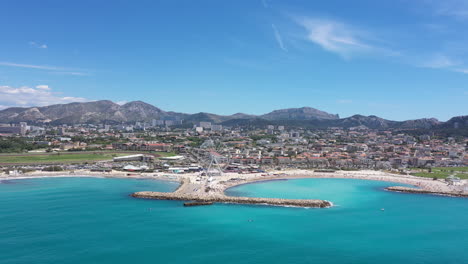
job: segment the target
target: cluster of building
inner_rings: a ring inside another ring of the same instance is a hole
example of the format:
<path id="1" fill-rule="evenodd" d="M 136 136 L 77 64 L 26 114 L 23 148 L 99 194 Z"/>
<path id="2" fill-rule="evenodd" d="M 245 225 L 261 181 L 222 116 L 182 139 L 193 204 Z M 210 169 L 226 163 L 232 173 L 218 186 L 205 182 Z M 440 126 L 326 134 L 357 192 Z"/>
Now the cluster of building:
<path id="1" fill-rule="evenodd" d="M 177 161 L 179 166 L 189 166 L 205 158 L 214 158 L 221 163 L 242 167 L 344 168 L 353 169 L 402 169 L 410 167 L 421 167 L 419 168 L 454 166 L 468 166 L 468 138 L 442 138 L 428 134 L 417 136 L 393 130 L 373 130 L 365 127 L 314 129 L 290 128 L 283 126 L 268 126 L 263 128 L 227 127 L 209 122 L 200 122 L 189 128 L 171 128 L 166 121 L 178 122 L 178 120 L 154 120 L 153 124 L 137 122 L 133 125 L 95 125 L 87 124 L 68 126 L 57 126 L 37 127 L 22 123 L 14 125 L 0 125 L 0 134 L 3 138 L 19 136 L 27 138 L 28 142 L 62 150 L 85 149 L 97 149 L 148 152 L 174 152 L 185 157 L 184 161 Z M 210 148 L 202 147 L 205 141 L 216 139 L 218 145 Z"/>

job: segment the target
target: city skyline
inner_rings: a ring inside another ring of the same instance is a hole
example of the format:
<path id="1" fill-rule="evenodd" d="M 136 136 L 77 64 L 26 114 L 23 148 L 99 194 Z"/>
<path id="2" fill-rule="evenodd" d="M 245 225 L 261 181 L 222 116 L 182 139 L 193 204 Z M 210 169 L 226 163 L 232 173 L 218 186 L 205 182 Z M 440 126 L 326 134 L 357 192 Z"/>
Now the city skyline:
<path id="1" fill-rule="evenodd" d="M 5 26 L 0 31 L 5 38 L 0 44 L 0 108 L 19 106 L 24 107 L 108 99 L 119 103 L 141 100 L 165 110 L 189 113 L 206 112 L 227 115 L 236 113 L 263 114 L 278 109 L 308 106 L 345 117 L 356 114 L 373 115 L 392 120 L 404 120 L 434 117 L 444 122 L 454 116 L 466 115 L 468 108 L 465 103 L 468 98 L 468 51 L 465 38 L 468 5 L 461 1 L 394 1 L 387 3 L 375 3 L 371 1 L 312 3 L 305 1 L 290 3 L 269 0 L 228 2 L 214 1 L 191 2 L 187 1 L 130 2 L 122 1 L 111 5 L 89 1 L 70 3 L 49 0 L 46 4 L 29 1 L 5 1 L 0 6 L 3 11 L 0 21 Z"/>

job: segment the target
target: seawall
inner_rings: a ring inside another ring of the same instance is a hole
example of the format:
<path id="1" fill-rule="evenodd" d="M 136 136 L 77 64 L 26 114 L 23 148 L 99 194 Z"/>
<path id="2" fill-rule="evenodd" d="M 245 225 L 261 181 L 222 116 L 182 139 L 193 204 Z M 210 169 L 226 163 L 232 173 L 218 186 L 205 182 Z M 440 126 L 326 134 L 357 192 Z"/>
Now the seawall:
<path id="1" fill-rule="evenodd" d="M 169 193 L 145 191 L 133 193 L 131 196 L 136 198 L 140 198 L 162 200 L 169 200 L 192 201 L 200 202 L 205 203 L 223 203 L 246 204 L 266 205 L 279 206 L 311 207 L 312 208 L 324 208 L 331 207 L 332 203 L 328 201 L 323 200 L 309 199 L 290 199 L 268 198 L 240 197 L 235 197 L 222 195 L 218 195 L 212 196 L 208 195 L 204 196 L 187 194 Z"/>
<path id="2" fill-rule="evenodd" d="M 468 197 L 468 193 L 450 192 L 434 191 L 422 189 L 413 188 L 409 187 L 395 186 L 394 187 L 390 187 L 386 188 L 385 189 L 389 191 L 400 192 L 408 193 L 423 194 L 443 195 L 444 196 L 464 197 Z"/>

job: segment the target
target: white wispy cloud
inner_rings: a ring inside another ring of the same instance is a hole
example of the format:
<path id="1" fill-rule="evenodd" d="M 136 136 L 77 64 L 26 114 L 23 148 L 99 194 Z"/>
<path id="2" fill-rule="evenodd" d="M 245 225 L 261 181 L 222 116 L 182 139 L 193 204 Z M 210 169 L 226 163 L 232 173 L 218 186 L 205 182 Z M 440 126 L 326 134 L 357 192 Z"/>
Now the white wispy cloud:
<path id="1" fill-rule="evenodd" d="M 468 1 L 464 0 L 424 0 L 427 4 L 431 5 L 434 11 L 435 15 L 442 16 L 452 17 L 461 20 L 468 20 Z"/>
<path id="2" fill-rule="evenodd" d="M 40 106 L 65 103 L 91 101 L 85 98 L 79 97 L 61 96 L 59 93 L 53 92 L 51 88 L 47 85 L 38 85 L 34 88 L 26 86 L 18 87 L 4 86 L 0 86 L 0 102 L 1 106 L 6 107 L 21 106 L 21 107 L 30 106 Z"/>
<path id="3" fill-rule="evenodd" d="M 62 71 L 66 69 L 58 67 L 51 66 L 41 65 L 23 64 L 7 62 L 0 62 L 0 65 L 3 66 L 15 67 L 24 68 L 36 69 L 45 70 L 58 70 Z"/>
<path id="4" fill-rule="evenodd" d="M 303 18 L 295 18 L 296 22 L 306 30 L 307 34 L 306 39 L 320 46 L 327 51 L 335 53 L 345 58 L 349 58 L 357 54 L 379 53 L 385 55 L 394 55 L 395 52 L 380 46 L 374 44 L 376 38 L 371 33 L 353 26 L 335 20 L 301 17 Z"/>
<path id="5" fill-rule="evenodd" d="M 90 73 L 82 72 L 65 71 L 59 71 L 55 72 L 51 72 L 54 74 L 63 75 L 82 76 L 91 76 L 91 74 Z"/>
<path id="6" fill-rule="evenodd" d="M 0 61 L 0 66 L 12 67 L 23 68 L 32 69 L 53 71 L 59 74 L 71 75 L 82 76 L 86 76 L 90 74 L 86 72 L 76 71 L 76 69 L 72 69 L 68 68 L 60 67 L 53 66 L 43 65 L 25 64 Z"/>
<path id="7" fill-rule="evenodd" d="M 350 59 L 354 57 L 367 55 L 394 60 L 400 63 L 420 67 L 445 70 L 468 74 L 468 68 L 467 64 L 462 56 L 458 56 L 452 49 L 439 52 L 429 53 L 423 54 L 423 51 L 417 52 L 401 52 L 392 48 L 388 48 L 389 42 L 384 39 L 392 39 L 392 36 L 384 35 L 385 29 L 375 29 L 371 31 L 363 29 L 347 23 L 340 22 L 339 20 L 315 18 L 311 17 L 293 17 L 294 21 L 296 22 L 306 30 L 305 39 L 321 47 L 325 50 L 336 54 L 346 59 Z M 400 42 L 398 45 L 402 47 L 400 50 L 404 51 L 405 42 Z M 379 32 L 378 36 L 372 32 Z"/>
<path id="8" fill-rule="evenodd" d="M 46 90 L 51 90 L 51 88 L 47 85 L 37 85 L 36 87 L 37 89 Z"/>
<path id="9" fill-rule="evenodd" d="M 287 52 L 288 51 L 284 44 L 283 39 L 280 33 L 277 28 L 273 23 L 272 26 L 272 27 L 276 41 L 277 41 L 278 45 L 282 50 Z"/>
<path id="10" fill-rule="evenodd" d="M 440 69 L 438 68 L 449 68 L 460 65 L 462 63 L 459 61 L 451 58 L 446 55 L 440 54 L 436 54 L 420 65 L 423 67 Z"/>
<path id="11" fill-rule="evenodd" d="M 431 57 L 418 65 L 416 66 L 435 69 L 441 69 L 459 73 L 468 74 L 468 67 L 464 66 L 465 65 L 463 61 L 459 59 L 453 59 L 453 58 L 446 55 L 440 54 L 436 54 Z"/>
<path id="12" fill-rule="evenodd" d="M 30 41 L 29 44 L 30 46 L 42 49 L 46 49 L 49 47 L 45 44 L 40 44 L 34 41 Z"/>

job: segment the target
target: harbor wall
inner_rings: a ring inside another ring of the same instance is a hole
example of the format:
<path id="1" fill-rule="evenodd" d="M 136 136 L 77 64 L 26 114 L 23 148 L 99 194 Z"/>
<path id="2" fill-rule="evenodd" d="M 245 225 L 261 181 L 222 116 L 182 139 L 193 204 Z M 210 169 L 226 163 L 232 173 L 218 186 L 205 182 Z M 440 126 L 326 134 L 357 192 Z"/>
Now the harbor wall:
<path id="1" fill-rule="evenodd" d="M 130 196 L 137 198 L 153 199 L 162 200 L 169 200 L 192 201 L 210 203 L 208 202 L 219 203 L 250 204 L 280 206 L 310 207 L 313 208 L 324 208 L 331 207 L 332 203 L 328 201 L 324 200 L 312 199 L 290 199 L 268 198 L 240 197 L 227 196 L 223 195 L 209 196 L 210 195 L 203 196 L 187 194 L 168 193 L 144 191 L 134 193 Z"/>
<path id="2" fill-rule="evenodd" d="M 466 193 L 452 192 L 434 191 L 422 189 L 398 186 L 393 186 L 395 187 L 392 187 L 384 188 L 389 191 L 400 192 L 408 193 L 423 194 L 427 194 L 442 195 L 446 196 L 463 197 L 468 197 L 468 194 Z"/>

